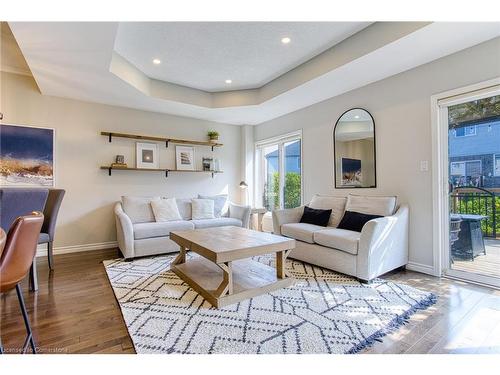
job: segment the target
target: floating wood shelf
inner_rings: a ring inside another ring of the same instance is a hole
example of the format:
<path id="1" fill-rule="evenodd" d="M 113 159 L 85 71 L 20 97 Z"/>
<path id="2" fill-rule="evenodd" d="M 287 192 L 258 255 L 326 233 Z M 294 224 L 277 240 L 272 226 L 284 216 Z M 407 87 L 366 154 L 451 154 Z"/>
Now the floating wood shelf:
<path id="1" fill-rule="evenodd" d="M 169 143 L 190 145 L 201 146 L 206 146 L 211 147 L 213 152 L 215 147 L 219 147 L 223 146 L 223 144 L 206 141 L 188 140 L 163 137 L 150 136 L 133 134 L 119 133 L 102 131 L 101 135 L 108 137 L 109 142 L 112 142 L 112 137 L 126 138 L 130 139 L 143 140 L 158 142 L 165 142 L 166 147 L 168 147 Z"/>
<path id="2" fill-rule="evenodd" d="M 101 165 L 100 169 L 108 170 L 108 175 L 111 176 L 113 170 L 136 171 L 165 172 L 165 177 L 168 177 L 169 172 L 180 173 L 208 173 L 212 174 L 212 178 L 217 174 L 223 173 L 223 171 L 215 171 L 193 170 L 188 170 L 166 169 L 156 169 L 142 168 L 124 167 L 102 166 Z"/>

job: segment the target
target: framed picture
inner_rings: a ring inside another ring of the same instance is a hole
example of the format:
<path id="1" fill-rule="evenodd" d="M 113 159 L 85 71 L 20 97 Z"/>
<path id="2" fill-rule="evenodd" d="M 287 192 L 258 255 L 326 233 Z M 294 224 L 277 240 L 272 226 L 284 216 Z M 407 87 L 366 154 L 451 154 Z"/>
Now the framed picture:
<path id="1" fill-rule="evenodd" d="M 55 187 L 55 164 L 54 160 L 55 152 L 55 133 L 54 129 L 20 125 L 0 124 L 0 186 L 19 187 Z"/>
<path id="2" fill-rule="evenodd" d="M 214 159 L 210 157 L 203 157 L 202 160 L 202 167 L 203 171 L 209 171 L 214 170 Z"/>
<path id="3" fill-rule="evenodd" d="M 341 174 L 342 178 L 341 182 L 343 186 L 353 186 L 353 187 L 362 185 L 361 160 L 357 159 L 343 158 L 341 160 L 341 169 L 342 167 Z"/>
<path id="4" fill-rule="evenodd" d="M 195 170 L 194 151 L 194 147 L 182 146 L 176 146 L 176 170 Z"/>
<path id="5" fill-rule="evenodd" d="M 136 142 L 136 168 L 153 169 L 159 169 L 159 157 L 158 144 L 152 143 L 148 143 Z"/>

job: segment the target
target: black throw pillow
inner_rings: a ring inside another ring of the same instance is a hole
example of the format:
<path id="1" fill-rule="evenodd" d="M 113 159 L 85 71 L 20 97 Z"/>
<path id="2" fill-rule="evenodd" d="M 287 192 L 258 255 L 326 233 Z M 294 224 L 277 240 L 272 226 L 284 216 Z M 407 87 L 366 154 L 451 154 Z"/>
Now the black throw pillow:
<path id="1" fill-rule="evenodd" d="M 342 229 L 360 232 L 365 224 L 369 221 L 384 216 L 365 214 L 361 213 L 352 211 L 346 211 L 342 219 L 337 228 Z"/>
<path id="2" fill-rule="evenodd" d="M 333 209 L 325 210 L 319 209 L 315 209 L 305 206 L 303 214 L 300 221 L 301 223 L 305 223 L 312 224 L 325 227 L 327 226 Z"/>

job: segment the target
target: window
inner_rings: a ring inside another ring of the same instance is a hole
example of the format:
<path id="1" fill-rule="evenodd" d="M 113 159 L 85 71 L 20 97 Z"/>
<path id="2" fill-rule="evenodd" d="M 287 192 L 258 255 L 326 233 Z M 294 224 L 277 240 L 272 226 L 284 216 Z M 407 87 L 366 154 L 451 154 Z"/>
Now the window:
<path id="1" fill-rule="evenodd" d="M 500 154 L 496 154 L 498 155 L 494 155 L 494 176 L 500 176 Z"/>
<path id="2" fill-rule="evenodd" d="M 293 208 L 302 205 L 302 165 L 301 132 L 297 132 L 280 137 L 256 143 L 256 179 L 255 198 L 256 206 L 260 206 L 265 207 L 269 212 L 275 209 L 288 208 Z"/>
<path id="3" fill-rule="evenodd" d="M 482 165 L 480 160 L 471 160 L 467 161 L 451 162 L 450 165 L 450 178 L 451 182 L 454 187 L 459 187 L 472 186 L 479 187 L 483 184 L 481 183 L 482 169 Z"/>
<path id="4" fill-rule="evenodd" d="M 471 136 L 476 135 L 476 125 L 472 125 L 474 126 L 468 126 L 462 127 L 455 129 L 455 136 L 458 137 Z"/>

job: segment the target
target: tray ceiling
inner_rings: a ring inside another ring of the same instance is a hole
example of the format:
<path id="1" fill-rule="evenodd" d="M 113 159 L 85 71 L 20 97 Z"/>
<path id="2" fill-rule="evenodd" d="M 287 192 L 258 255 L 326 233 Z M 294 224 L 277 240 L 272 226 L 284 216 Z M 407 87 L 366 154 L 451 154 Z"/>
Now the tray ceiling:
<path id="1" fill-rule="evenodd" d="M 366 22 L 182 22 L 127 22 L 119 24 L 114 47 L 115 51 L 149 77 L 155 79 L 210 92 L 258 88 L 305 62 L 371 24 Z M 286 44 L 282 43 L 281 38 L 290 38 L 290 42 Z M 159 59 L 161 63 L 156 65 L 152 59 Z M 229 78 L 230 84 L 225 83 Z"/>
<path id="2" fill-rule="evenodd" d="M 69 98 L 234 124 L 258 124 L 437 59 L 496 37 L 500 36 L 500 23 L 483 23 L 378 22 L 368 25 L 361 23 L 248 23 L 182 23 L 139 24 L 103 22 L 14 22 L 9 25 L 42 94 Z M 222 92 L 221 79 L 232 79 L 231 87 Z M 280 39 L 286 30 L 292 41 L 282 46 Z M 162 59 L 159 70 L 147 63 L 155 58 Z M 153 54 L 155 45 L 162 51 L 164 55 Z M 168 30 L 176 30 L 177 37 L 170 36 Z M 283 48 L 298 50 L 284 54 Z M 128 33 L 138 33 L 133 39 Z M 203 49 L 199 43 L 210 48 Z"/>

